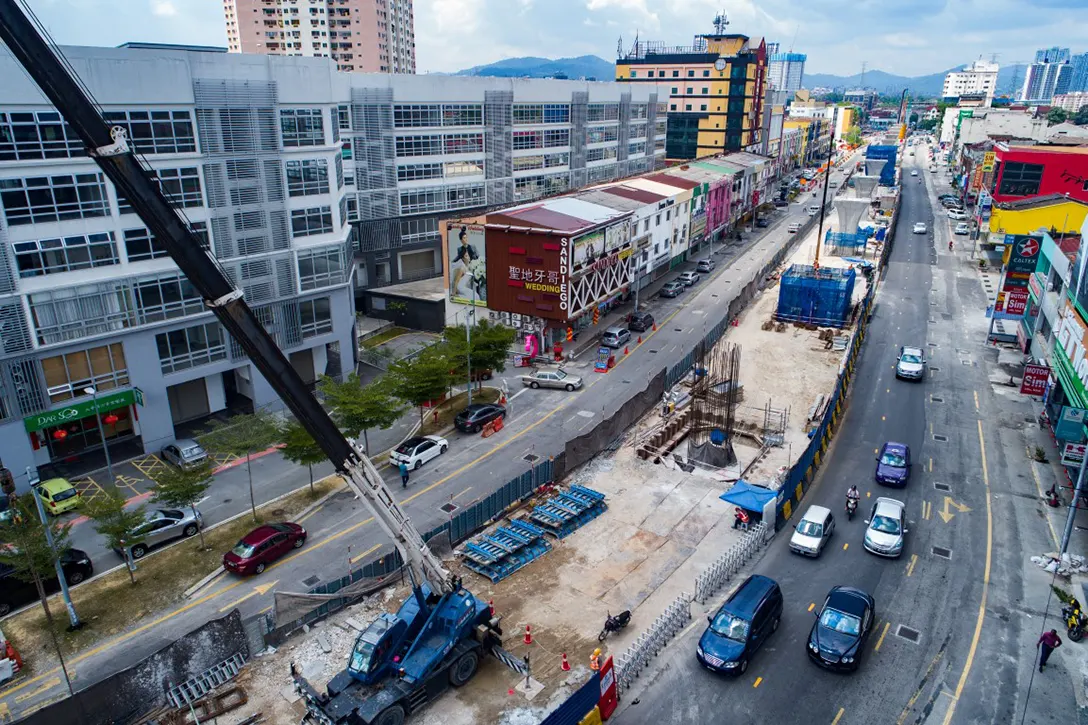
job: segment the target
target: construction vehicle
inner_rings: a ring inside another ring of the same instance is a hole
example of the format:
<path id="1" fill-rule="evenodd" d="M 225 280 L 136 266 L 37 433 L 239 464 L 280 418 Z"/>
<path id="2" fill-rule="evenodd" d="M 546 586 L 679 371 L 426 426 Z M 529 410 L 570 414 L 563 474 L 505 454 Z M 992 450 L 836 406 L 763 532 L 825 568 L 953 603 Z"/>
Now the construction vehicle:
<path id="1" fill-rule="evenodd" d="M 414 590 L 395 615 L 382 615 L 359 636 L 347 668 L 333 679 L 324 695 L 313 688 L 292 668 L 292 674 L 313 718 L 324 725 L 397 725 L 448 687 L 464 685 L 476 673 L 481 653 L 491 653 L 510 666 L 518 661 L 501 648 L 501 629 L 488 604 L 463 588 L 461 580 L 447 571 L 408 519 L 370 460 L 341 433 L 307 387 L 211 254 L 206 250 L 128 143 L 124 127 L 107 125 L 97 106 L 58 51 L 13 0 L 0 0 L 0 38 L 83 142 L 86 150 L 147 226 L 300 423 L 308 431 L 398 549 Z"/>

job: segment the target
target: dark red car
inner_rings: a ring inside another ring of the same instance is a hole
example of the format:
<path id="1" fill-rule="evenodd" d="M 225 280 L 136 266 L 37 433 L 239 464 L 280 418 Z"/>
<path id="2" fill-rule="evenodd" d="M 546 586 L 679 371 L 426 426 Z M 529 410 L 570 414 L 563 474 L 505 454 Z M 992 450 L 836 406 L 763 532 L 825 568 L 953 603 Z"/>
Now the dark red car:
<path id="1" fill-rule="evenodd" d="M 262 525 L 252 531 L 240 540 L 232 550 L 223 555 L 223 565 L 226 570 L 240 575 L 261 574 L 268 565 L 280 558 L 291 550 L 302 547 L 305 542 L 307 534 L 306 530 L 298 524 L 287 522 Z"/>

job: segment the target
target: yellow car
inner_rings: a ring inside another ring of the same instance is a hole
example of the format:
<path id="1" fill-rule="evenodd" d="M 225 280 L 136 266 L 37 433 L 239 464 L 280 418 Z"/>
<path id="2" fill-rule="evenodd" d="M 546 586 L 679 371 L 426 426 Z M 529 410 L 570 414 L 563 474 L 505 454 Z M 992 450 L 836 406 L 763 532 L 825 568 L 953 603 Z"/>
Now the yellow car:
<path id="1" fill-rule="evenodd" d="M 54 516 L 61 514 L 79 507 L 82 502 L 81 493 L 67 480 L 63 478 L 53 478 L 40 483 L 36 488 L 47 511 Z"/>

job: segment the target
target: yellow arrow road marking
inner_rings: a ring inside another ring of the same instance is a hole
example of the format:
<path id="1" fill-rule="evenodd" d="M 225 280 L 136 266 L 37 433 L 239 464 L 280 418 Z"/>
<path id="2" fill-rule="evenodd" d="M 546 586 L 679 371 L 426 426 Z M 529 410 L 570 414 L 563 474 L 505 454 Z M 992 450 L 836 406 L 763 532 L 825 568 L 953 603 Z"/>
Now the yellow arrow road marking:
<path id="1" fill-rule="evenodd" d="M 221 613 L 231 610 L 241 603 L 255 596 L 266 594 L 269 591 L 278 583 L 278 579 L 266 584 L 255 586 L 253 591 L 233 601 L 219 610 Z"/>
<path id="2" fill-rule="evenodd" d="M 943 509 L 938 512 L 943 521 L 947 524 L 955 515 L 948 509 L 954 508 L 960 513 L 965 513 L 970 511 L 971 509 L 965 505 L 956 502 L 949 496 L 945 496 Z"/>

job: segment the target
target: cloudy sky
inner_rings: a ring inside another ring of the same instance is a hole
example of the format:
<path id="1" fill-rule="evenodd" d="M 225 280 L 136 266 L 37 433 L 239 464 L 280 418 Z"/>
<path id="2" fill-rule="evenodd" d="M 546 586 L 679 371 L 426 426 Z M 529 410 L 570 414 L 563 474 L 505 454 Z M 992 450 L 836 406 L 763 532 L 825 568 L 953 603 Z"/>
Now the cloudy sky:
<path id="1" fill-rule="evenodd" d="M 1074 52 L 1088 51 L 1088 0 L 715 0 L 414 0 L 419 71 L 453 71 L 506 58 L 531 55 L 552 58 L 594 54 L 613 61 L 619 37 L 628 45 L 638 32 L 641 38 L 687 46 L 695 34 L 711 31 L 712 20 L 723 6 L 727 11 L 731 32 L 765 36 L 809 55 L 806 71 L 849 75 L 859 72 L 863 60 L 871 68 L 908 76 L 935 73 L 995 52 L 1002 64 L 1032 59 L 1036 48 L 1058 45 L 1072 47 Z M 28 0 L 56 40 L 64 44 L 113 45 L 132 40 L 226 46 L 221 0 Z"/>

